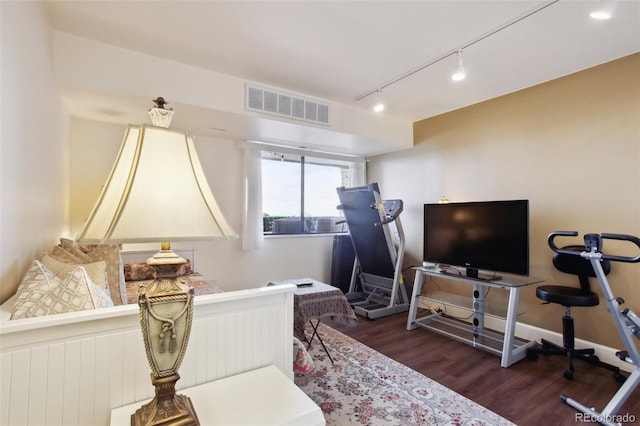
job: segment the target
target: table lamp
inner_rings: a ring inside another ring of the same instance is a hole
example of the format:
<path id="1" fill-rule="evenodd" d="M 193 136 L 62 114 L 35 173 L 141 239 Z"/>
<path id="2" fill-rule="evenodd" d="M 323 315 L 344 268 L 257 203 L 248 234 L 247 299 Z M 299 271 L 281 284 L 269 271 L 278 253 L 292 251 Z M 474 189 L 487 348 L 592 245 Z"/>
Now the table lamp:
<path id="1" fill-rule="evenodd" d="M 187 347 L 193 315 L 193 290 L 178 280 L 179 269 L 186 261 L 171 250 L 169 242 L 237 238 L 213 196 L 198 158 L 192 138 L 185 133 L 168 130 L 174 110 L 165 108 L 166 101 L 160 97 L 153 101 L 157 105 L 149 110 L 153 125 L 129 125 L 115 163 L 105 185 L 82 230 L 76 239 L 80 243 L 128 243 L 161 242 L 161 250 L 146 261 L 155 269 L 154 280 L 148 287 L 141 287 L 138 292 L 141 328 L 147 357 L 152 370 L 151 379 L 155 389 L 155 396 L 152 401 L 138 409 L 131 417 L 131 425 L 196 425 L 200 423 L 189 397 L 175 393 L 175 384 L 180 377 L 178 371 Z"/>

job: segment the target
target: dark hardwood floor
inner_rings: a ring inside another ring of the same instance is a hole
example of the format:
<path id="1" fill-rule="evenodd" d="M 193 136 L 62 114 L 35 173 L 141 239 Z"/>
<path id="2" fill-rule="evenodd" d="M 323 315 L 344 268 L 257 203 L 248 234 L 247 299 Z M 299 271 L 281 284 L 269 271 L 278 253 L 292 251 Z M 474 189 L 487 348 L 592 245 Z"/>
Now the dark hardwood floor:
<path id="1" fill-rule="evenodd" d="M 423 329 L 406 331 L 407 313 L 402 313 L 373 320 L 360 317 L 357 325 L 351 326 L 342 325 L 327 319 L 323 322 L 360 342 L 465 396 L 519 425 L 574 425 L 582 422 L 574 409 L 561 401 L 560 395 L 565 394 L 584 405 L 600 411 L 604 408 L 620 386 L 610 371 L 594 367 L 580 360 L 575 361 L 575 380 L 566 380 L 561 374 L 567 365 L 565 357 L 554 355 L 540 355 L 536 361 L 524 359 L 507 368 L 501 368 L 499 357 Z M 636 389 L 618 413 L 635 417 L 635 423 L 640 423 L 640 389 Z"/>

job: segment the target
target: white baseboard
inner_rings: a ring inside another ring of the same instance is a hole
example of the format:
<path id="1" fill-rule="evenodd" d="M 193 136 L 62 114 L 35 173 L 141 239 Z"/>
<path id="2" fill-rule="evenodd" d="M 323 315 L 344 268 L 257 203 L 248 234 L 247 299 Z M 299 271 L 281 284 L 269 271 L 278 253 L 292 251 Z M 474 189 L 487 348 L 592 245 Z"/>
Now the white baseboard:
<path id="1" fill-rule="evenodd" d="M 622 371 L 629 372 L 633 371 L 633 366 L 621 360 L 615 354 L 621 349 L 616 349 L 603 345 L 581 339 L 575 338 L 575 344 L 577 348 L 593 348 L 597 356 L 604 362 L 619 367 Z M 516 328 L 515 333 L 516 337 L 531 341 L 535 341 L 539 342 L 543 339 L 561 346 L 563 341 L 562 334 L 552 331 L 520 322 L 516 322 Z M 469 321 L 468 320 L 471 311 L 467 308 L 446 304 L 446 315 Z M 491 315 L 485 315 L 485 327 L 495 330 L 504 330 L 506 319 Z M 441 307 L 441 304 L 433 304 L 429 299 L 421 298 L 420 308 L 427 309 L 431 308 L 434 309 Z"/>

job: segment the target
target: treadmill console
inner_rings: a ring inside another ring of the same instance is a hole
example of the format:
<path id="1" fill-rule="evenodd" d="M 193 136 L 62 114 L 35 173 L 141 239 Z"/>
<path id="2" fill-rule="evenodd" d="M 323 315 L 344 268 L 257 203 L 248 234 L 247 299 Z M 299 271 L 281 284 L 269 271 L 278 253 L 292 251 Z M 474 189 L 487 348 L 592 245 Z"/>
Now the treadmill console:
<path id="1" fill-rule="evenodd" d="M 396 199 L 394 200 L 383 200 L 382 202 L 385 216 L 389 219 L 395 220 L 403 210 L 403 204 L 402 200 Z"/>

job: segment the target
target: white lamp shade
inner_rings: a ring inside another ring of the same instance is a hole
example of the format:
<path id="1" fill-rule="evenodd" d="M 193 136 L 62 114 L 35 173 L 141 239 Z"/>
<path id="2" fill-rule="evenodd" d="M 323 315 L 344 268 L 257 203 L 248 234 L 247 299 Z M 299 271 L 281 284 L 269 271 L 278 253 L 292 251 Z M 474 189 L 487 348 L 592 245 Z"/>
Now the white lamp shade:
<path id="1" fill-rule="evenodd" d="M 144 125 L 140 126 L 130 125 L 111 173 L 93 209 L 77 239 L 81 243 L 117 243 L 166 242 L 218 239 L 235 239 L 237 235 L 228 223 L 212 194 L 198 158 L 192 138 L 183 133 L 159 127 Z"/>

